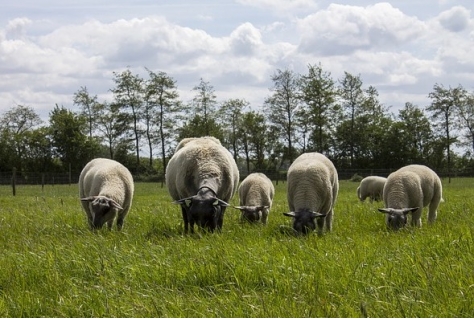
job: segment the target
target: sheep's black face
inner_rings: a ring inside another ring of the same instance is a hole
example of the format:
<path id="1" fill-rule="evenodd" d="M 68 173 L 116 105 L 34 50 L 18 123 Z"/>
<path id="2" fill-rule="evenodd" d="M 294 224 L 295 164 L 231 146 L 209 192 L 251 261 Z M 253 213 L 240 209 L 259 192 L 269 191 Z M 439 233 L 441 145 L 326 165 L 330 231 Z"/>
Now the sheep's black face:
<path id="1" fill-rule="evenodd" d="M 106 198 L 98 198 L 90 203 L 93 221 L 92 222 L 92 226 L 97 229 L 101 228 L 107 222 L 115 218 L 116 214 L 116 210 L 110 203 Z"/>
<path id="2" fill-rule="evenodd" d="M 258 222 L 261 218 L 262 213 L 260 208 L 258 207 L 247 207 L 243 209 L 242 210 L 242 218 L 250 222 Z"/>
<path id="3" fill-rule="evenodd" d="M 394 230 L 398 230 L 406 226 L 407 222 L 407 216 L 404 214 L 389 214 L 387 218 L 387 223 L 389 227 L 390 228 Z"/>
<path id="4" fill-rule="evenodd" d="M 316 221 L 315 223 L 316 217 L 311 213 L 313 212 L 300 212 L 295 215 L 295 217 L 293 221 L 293 229 L 297 232 L 301 234 L 305 235 L 315 230 L 316 228 Z"/>
<path id="5" fill-rule="evenodd" d="M 400 209 L 390 208 L 379 208 L 378 210 L 383 213 L 387 214 L 386 220 L 387 224 L 388 227 L 393 230 L 398 230 L 406 226 L 407 222 L 407 214 L 417 211 L 420 207 L 416 207 L 412 208 L 404 208 Z"/>
<path id="6" fill-rule="evenodd" d="M 209 199 L 193 199 L 190 204 L 189 209 L 189 220 L 195 222 L 198 226 L 202 228 L 207 229 L 211 232 L 215 230 L 218 225 L 219 218 L 222 212 L 222 207 L 215 203 L 218 201 L 214 198 Z"/>

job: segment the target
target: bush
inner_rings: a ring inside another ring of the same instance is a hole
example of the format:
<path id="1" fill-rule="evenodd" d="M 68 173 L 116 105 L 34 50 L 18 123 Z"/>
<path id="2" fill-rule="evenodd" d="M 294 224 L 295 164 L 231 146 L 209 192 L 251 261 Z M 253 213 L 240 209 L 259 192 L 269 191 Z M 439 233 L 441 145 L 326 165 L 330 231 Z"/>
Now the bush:
<path id="1" fill-rule="evenodd" d="M 362 176 L 356 173 L 350 178 L 350 181 L 355 182 L 360 182 L 363 178 Z"/>

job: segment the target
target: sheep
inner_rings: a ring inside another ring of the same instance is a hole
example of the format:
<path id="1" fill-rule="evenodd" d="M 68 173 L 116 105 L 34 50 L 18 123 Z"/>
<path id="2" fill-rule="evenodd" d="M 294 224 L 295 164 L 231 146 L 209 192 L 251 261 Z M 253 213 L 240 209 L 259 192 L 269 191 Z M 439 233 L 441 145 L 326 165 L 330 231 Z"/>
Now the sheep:
<path id="1" fill-rule="evenodd" d="M 117 229 L 122 230 L 124 221 L 131 207 L 134 191 L 134 183 L 133 178 L 130 172 L 125 166 L 114 160 L 103 158 L 97 158 L 90 161 L 83 169 L 79 178 L 79 187 L 80 199 L 87 216 L 91 229 L 96 229 L 101 228 L 106 222 L 109 230 L 111 230 L 114 221 L 116 218 Z"/>
<path id="2" fill-rule="evenodd" d="M 171 158 L 166 169 L 165 177 L 168 190 L 175 203 L 181 205 L 185 234 L 190 228 L 193 234 L 195 222 L 199 228 L 213 232 L 216 228 L 220 231 L 222 227 L 225 209 L 229 206 L 228 202 L 236 192 L 239 181 L 239 171 L 235 161 L 229 151 L 223 147 L 218 139 L 209 137 L 183 139 L 178 145 L 175 153 Z"/>
<path id="3" fill-rule="evenodd" d="M 389 228 L 396 230 L 404 227 L 407 223 L 407 214 L 412 213 L 411 222 L 412 226 L 422 227 L 421 216 L 423 208 L 429 205 L 428 221 L 430 224 L 434 223 L 437 217 L 437 210 L 440 202 L 443 201 L 442 196 L 442 186 L 441 181 L 437 174 L 429 168 L 423 165 L 408 165 L 390 174 L 387 179 L 383 192 L 383 199 L 385 208 L 380 208 L 379 211 L 386 214 L 386 223 Z"/>
<path id="4" fill-rule="evenodd" d="M 357 195 L 359 199 L 363 202 L 368 196 L 371 202 L 375 200 L 376 202 L 382 199 L 383 192 L 383 188 L 387 179 L 385 177 L 375 176 L 369 176 L 362 179 L 358 188 L 357 189 Z"/>
<path id="5" fill-rule="evenodd" d="M 240 206 L 234 206 L 241 211 L 241 221 L 257 222 L 260 221 L 265 225 L 267 224 L 269 211 L 271 207 L 275 191 L 272 181 L 263 173 L 252 173 L 245 178 L 241 183 L 238 190 L 240 202 Z"/>
<path id="6" fill-rule="evenodd" d="M 317 218 L 318 234 L 322 236 L 324 223 L 328 231 L 332 231 L 333 211 L 339 188 L 338 177 L 337 171 L 332 162 L 325 155 L 315 152 L 301 154 L 291 165 L 288 170 L 287 183 L 287 196 L 289 207 L 291 212 L 282 214 L 293 218 L 293 230 L 298 234 L 306 234 L 315 230 L 316 227 L 315 220 Z"/>

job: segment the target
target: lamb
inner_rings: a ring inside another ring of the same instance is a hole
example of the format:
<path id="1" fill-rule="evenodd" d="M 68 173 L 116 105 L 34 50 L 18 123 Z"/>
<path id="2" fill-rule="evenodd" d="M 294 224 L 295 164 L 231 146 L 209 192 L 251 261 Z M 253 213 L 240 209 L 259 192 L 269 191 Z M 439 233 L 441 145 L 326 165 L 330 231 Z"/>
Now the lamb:
<path id="1" fill-rule="evenodd" d="M 213 232 L 216 228 L 221 231 L 225 210 L 229 206 L 228 202 L 236 192 L 239 181 L 239 172 L 235 161 L 229 151 L 222 146 L 219 140 L 211 137 L 183 139 L 178 145 L 174 154 L 167 165 L 165 177 L 168 190 L 175 203 L 180 204 L 184 223 L 185 233 L 188 233 L 189 225 L 193 234 L 195 222 L 202 229 L 206 229 Z"/>
<path id="2" fill-rule="evenodd" d="M 87 216 L 89 225 L 93 229 L 101 228 L 106 222 L 110 231 L 116 218 L 117 229 L 122 230 L 124 221 L 131 207 L 134 191 L 134 183 L 133 178 L 130 172 L 125 166 L 114 160 L 103 158 L 97 158 L 90 161 L 83 169 L 79 178 L 79 190 L 81 202 Z"/>
<path id="3" fill-rule="evenodd" d="M 296 233 L 301 234 L 306 234 L 316 229 L 315 219 L 317 218 L 318 234 L 322 235 L 325 223 L 327 231 L 332 231 L 333 211 L 339 188 L 338 177 L 337 171 L 332 162 L 324 155 L 316 152 L 301 154 L 292 164 L 288 169 L 287 186 L 287 196 L 289 207 L 291 212 L 283 214 L 293 218 L 293 228 Z"/>
<path id="4" fill-rule="evenodd" d="M 363 178 L 357 190 L 357 195 L 359 199 L 363 202 L 369 196 L 371 202 L 375 200 L 376 201 L 382 200 L 383 190 L 384 186 L 387 179 L 385 177 L 375 176 L 370 176 Z"/>
<path id="5" fill-rule="evenodd" d="M 238 190 L 240 201 L 240 206 L 236 206 L 234 207 L 241 210 L 241 221 L 257 222 L 260 221 L 265 225 L 267 223 L 269 211 L 271 207 L 275 191 L 272 181 L 263 173 L 252 173 L 245 178 L 241 183 Z"/>
<path id="6" fill-rule="evenodd" d="M 428 222 L 433 224 L 437 217 L 437 210 L 440 202 L 443 201 L 442 196 L 442 187 L 441 180 L 435 172 L 426 166 L 422 165 L 408 165 L 390 174 L 387 179 L 383 192 L 383 197 L 385 208 L 380 208 L 379 211 L 386 214 L 386 223 L 389 228 L 396 230 L 404 227 L 407 223 L 407 214 L 412 213 L 411 222 L 412 226 L 422 227 L 421 216 L 423 208 L 429 205 Z"/>

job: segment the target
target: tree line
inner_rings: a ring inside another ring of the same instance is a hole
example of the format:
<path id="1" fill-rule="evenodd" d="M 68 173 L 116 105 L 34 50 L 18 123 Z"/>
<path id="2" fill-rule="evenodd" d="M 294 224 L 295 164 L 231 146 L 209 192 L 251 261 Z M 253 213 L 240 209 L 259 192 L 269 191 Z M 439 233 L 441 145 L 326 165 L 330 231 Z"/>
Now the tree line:
<path id="1" fill-rule="evenodd" d="M 304 152 L 315 151 L 325 154 L 333 161 L 338 169 L 353 168 L 373 169 L 388 168 L 395 169 L 408 164 L 424 164 L 436 170 L 474 169 L 474 92 L 468 92 L 462 85 L 452 88 L 436 83 L 428 96 L 431 100 L 430 105 L 420 107 L 407 101 L 396 115 L 380 101 L 377 89 L 372 86 L 364 86 L 361 76 L 345 72 L 341 79 L 334 79 L 320 64 L 308 65 L 307 73 L 299 74 L 289 69 L 276 70 L 272 76 L 272 86 L 262 105 L 252 105 L 241 96 L 223 101 L 218 100 L 213 86 L 202 79 L 193 89 L 194 95 L 191 101 L 185 102 L 180 99 L 176 81 L 165 72 L 155 72 L 145 68 L 147 76 L 143 77 L 128 70 L 113 73 L 112 101 L 101 101 L 84 86 L 72 95 L 72 104 L 78 111 L 55 104 L 50 112 L 48 123 L 44 123 L 30 106 L 18 105 L 5 112 L 0 118 L 0 171 L 10 171 L 14 166 L 18 172 L 63 172 L 69 169 L 78 172 L 90 159 L 101 156 L 114 159 L 124 164 L 135 174 L 163 175 L 169 158 L 178 142 L 185 137 L 214 136 L 231 152 L 244 173 L 255 171 L 284 171 L 298 155 Z"/>

